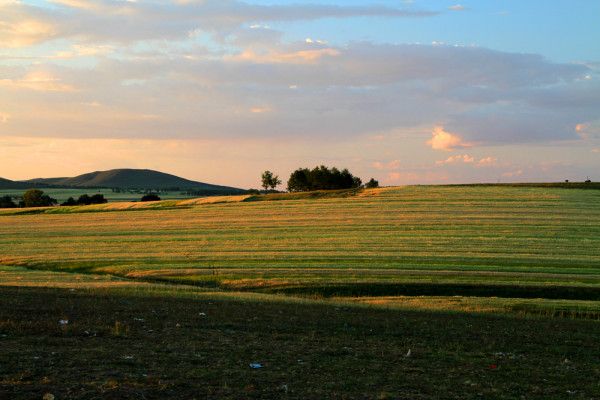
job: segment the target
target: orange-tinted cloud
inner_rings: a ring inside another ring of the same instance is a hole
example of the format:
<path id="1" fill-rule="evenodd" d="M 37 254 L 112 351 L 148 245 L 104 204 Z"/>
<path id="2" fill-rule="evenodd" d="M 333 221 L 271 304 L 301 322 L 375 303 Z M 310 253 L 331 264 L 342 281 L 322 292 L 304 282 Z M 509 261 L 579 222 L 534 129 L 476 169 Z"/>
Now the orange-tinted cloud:
<path id="1" fill-rule="evenodd" d="M 15 48 L 31 46 L 31 45 L 39 43 L 52 37 L 56 34 L 56 29 L 52 24 L 29 18 L 18 21 L 10 22 L 0 21 L 0 47 Z M 0 7 L 0 12 L 2 11 Z"/>
<path id="2" fill-rule="evenodd" d="M 444 130 L 443 126 L 436 126 L 432 133 L 432 138 L 426 143 L 430 146 L 435 150 L 443 150 L 447 151 L 452 150 L 458 148 L 463 148 L 472 147 L 472 144 L 464 142 L 460 136 L 456 134 L 448 132 Z"/>
<path id="3" fill-rule="evenodd" d="M 43 71 L 34 71 L 29 73 L 20 79 L 0 79 L 0 87 L 4 86 L 8 88 L 25 89 L 39 91 L 62 92 L 71 92 L 76 90 L 73 86 L 63 83 L 60 79 L 55 77 L 51 74 Z"/>

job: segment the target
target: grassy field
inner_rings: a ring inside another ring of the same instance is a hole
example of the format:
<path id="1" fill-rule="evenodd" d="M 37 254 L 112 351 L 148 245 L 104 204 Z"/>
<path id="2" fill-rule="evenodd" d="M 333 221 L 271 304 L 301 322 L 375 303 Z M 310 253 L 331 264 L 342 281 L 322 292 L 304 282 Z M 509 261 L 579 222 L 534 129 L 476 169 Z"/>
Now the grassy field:
<path id="1" fill-rule="evenodd" d="M 46 390 L 68 398 L 265 398 L 600 398 L 600 191 L 546 187 L 469 186 L 457 187 L 418 186 L 372 190 L 229 197 L 26 210 L 2 210 L 0 216 L 0 346 L 0 392 L 12 398 L 29 398 Z M 86 360 L 109 360 L 106 367 L 85 364 Z M 250 370 L 250 362 L 264 362 L 264 369 Z M 57 325 L 59 319 L 73 320 L 67 327 Z M 200 312 L 212 317 L 207 324 Z M 64 353 L 64 366 L 56 356 Z"/>

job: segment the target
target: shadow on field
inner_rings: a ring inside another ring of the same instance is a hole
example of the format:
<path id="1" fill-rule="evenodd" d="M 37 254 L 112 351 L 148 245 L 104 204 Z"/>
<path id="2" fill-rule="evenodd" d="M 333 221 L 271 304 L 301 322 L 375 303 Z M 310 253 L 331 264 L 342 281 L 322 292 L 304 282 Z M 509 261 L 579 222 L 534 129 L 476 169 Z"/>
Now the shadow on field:
<path id="1" fill-rule="evenodd" d="M 290 399 L 466 399 L 484 398 L 573 399 L 596 398 L 599 394 L 600 332 L 597 322 L 589 321 L 532 319 L 495 316 L 357 308 L 246 295 L 221 294 L 213 296 L 178 290 L 139 291 L 127 289 L 78 290 L 0 287 L 0 399 L 40 399 L 47 392 L 59 399 L 162 399 L 166 398 L 251 399 L 267 398 Z"/>
<path id="2" fill-rule="evenodd" d="M 287 287 L 268 288 L 260 291 L 271 293 L 294 295 L 303 295 L 329 297 L 367 296 L 466 296 L 489 297 L 558 299 L 571 300 L 600 300 L 600 287 L 567 286 L 503 285 L 475 284 L 435 283 L 359 283 L 343 285 L 314 285 Z"/>

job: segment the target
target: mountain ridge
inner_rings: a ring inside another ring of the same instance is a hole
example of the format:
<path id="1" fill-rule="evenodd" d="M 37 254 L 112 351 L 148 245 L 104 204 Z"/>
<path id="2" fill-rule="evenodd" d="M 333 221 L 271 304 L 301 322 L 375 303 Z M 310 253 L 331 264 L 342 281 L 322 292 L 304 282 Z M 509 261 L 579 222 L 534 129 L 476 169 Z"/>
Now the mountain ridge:
<path id="1" fill-rule="evenodd" d="M 6 185 L 14 184 L 19 186 L 24 185 L 28 185 L 36 187 L 61 187 L 84 188 L 112 188 L 135 189 L 187 190 L 212 192 L 219 193 L 234 193 L 243 192 L 244 190 L 238 188 L 213 184 L 190 180 L 171 174 L 149 169 L 139 169 L 123 168 L 121 169 L 115 169 L 91 172 L 72 177 L 44 178 L 37 178 L 21 181 L 13 181 L 7 180 Z M 0 183 L 3 187 L 2 181 Z"/>

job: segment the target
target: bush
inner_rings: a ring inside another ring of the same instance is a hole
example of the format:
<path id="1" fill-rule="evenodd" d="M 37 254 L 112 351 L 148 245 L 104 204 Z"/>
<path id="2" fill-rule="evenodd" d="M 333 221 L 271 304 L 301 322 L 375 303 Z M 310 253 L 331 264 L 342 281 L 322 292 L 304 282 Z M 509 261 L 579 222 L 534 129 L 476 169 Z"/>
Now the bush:
<path id="1" fill-rule="evenodd" d="M 362 183 L 361 179 L 352 175 L 347 169 L 339 170 L 334 167 L 330 169 L 324 166 L 320 166 L 312 169 L 304 168 L 298 169 L 292 173 L 288 181 L 288 191 L 292 192 L 322 190 L 330 190 L 354 188 L 360 187 Z"/>
<path id="2" fill-rule="evenodd" d="M 365 185 L 366 188 L 375 188 L 379 187 L 379 182 L 373 178 L 371 178 Z"/>
<path id="3" fill-rule="evenodd" d="M 41 207 L 52 206 L 57 204 L 57 200 L 47 195 L 42 191 L 38 189 L 30 189 L 24 193 L 22 203 L 24 207 Z"/>
<path id="4" fill-rule="evenodd" d="M 77 201 L 75 201 L 73 197 L 69 197 L 65 202 L 61 203 L 61 206 L 74 206 L 78 205 Z"/>
<path id="5" fill-rule="evenodd" d="M 142 202 L 155 201 L 160 201 L 161 199 L 157 194 L 153 194 L 151 193 L 143 196 L 141 199 Z"/>
<path id="6" fill-rule="evenodd" d="M 107 199 L 105 199 L 103 194 L 95 194 L 91 196 L 90 196 L 86 194 L 82 194 L 77 201 L 77 205 L 85 205 L 98 204 L 102 204 L 107 203 Z"/>
<path id="7" fill-rule="evenodd" d="M 0 208 L 13 208 L 17 207 L 17 205 L 13 200 L 11 196 L 5 195 L 7 196 L 0 197 Z"/>

